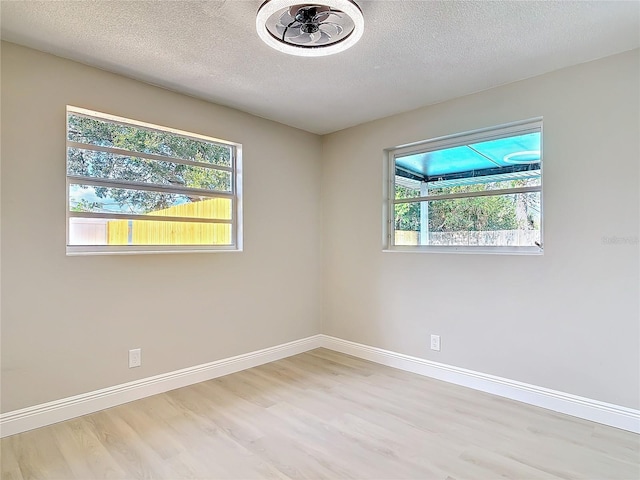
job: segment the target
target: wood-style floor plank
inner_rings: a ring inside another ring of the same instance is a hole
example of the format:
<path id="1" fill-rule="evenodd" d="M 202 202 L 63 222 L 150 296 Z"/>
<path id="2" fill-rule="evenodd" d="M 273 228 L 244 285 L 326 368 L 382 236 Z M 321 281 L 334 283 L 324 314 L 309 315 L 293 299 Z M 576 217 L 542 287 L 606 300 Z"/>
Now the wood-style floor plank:
<path id="1" fill-rule="evenodd" d="M 446 480 L 511 478 L 516 479 L 640 479 L 640 436 L 631 433 L 376 364 L 328 350 L 319 349 L 279 361 L 11 437 L 1 440 L 2 480 L 53 479 L 336 479 L 439 479 Z"/>

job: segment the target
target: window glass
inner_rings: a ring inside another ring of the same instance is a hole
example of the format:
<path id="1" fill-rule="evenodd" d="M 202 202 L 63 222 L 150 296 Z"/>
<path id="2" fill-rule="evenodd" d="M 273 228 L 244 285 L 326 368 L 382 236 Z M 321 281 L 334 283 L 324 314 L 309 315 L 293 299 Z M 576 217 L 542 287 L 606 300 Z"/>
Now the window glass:
<path id="1" fill-rule="evenodd" d="M 68 202 L 67 253 L 113 253 L 139 251 L 141 246 L 149 246 L 149 251 L 162 251 L 164 246 L 188 249 L 192 246 L 208 247 L 212 250 L 239 249 L 239 204 L 238 145 L 187 133 L 72 107 L 67 108 L 67 196 Z"/>
<path id="2" fill-rule="evenodd" d="M 439 251 L 444 247 L 455 247 L 455 251 L 465 250 L 474 251 L 474 247 L 494 247 L 497 253 L 502 247 L 536 253 L 542 250 L 542 167 L 541 122 L 537 121 L 516 126 L 500 127 L 478 133 L 465 134 L 406 148 L 391 149 L 389 156 L 390 188 L 388 234 L 388 248 L 415 246 L 427 251 L 432 247 Z"/>

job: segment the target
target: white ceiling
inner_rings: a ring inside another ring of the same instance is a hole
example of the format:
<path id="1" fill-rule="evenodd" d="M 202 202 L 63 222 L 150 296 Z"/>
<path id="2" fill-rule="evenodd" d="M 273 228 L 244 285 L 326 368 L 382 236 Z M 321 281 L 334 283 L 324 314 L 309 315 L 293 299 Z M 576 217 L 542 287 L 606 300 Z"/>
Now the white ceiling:
<path id="1" fill-rule="evenodd" d="M 1 26 L 3 39 L 65 57 L 313 132 L 321 135 L 372 120 L 631 49 L 640 47 L 640 2 L 634 1 L 365 1 L 358 1 L 365 17 L 365 32 L 360 42 L 348 51 L 330 57 L 308 58 L 285 55 L 265 46 L 255 32 L 255 14 L 262 0 L 191 1 L 1 1 Z"/>

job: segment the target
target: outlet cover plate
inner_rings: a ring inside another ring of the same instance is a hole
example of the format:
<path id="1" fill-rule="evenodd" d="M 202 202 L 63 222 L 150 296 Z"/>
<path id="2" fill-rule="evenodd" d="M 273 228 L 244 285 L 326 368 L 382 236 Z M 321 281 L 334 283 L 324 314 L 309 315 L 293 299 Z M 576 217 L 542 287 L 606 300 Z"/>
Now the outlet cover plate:
<path id="1" fill-rule="evenodd" d="M 133 349 L 129 350 L 129 368 L 141 367 L 141 349 L 139 348 L 137 349 Z"/>

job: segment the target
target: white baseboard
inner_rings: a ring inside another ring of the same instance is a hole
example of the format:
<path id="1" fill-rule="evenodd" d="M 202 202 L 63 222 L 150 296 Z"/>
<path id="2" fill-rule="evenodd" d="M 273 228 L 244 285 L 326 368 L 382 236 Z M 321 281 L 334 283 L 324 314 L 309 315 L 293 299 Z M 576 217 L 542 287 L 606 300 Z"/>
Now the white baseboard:
<path id="1" fill-rule="evenodd" d="M 0 415 L 0 437 L 8 436 L 91 413 L 153 395 L 226 375 L 308 351 L 320 347 L 320 335 L 315 335 L 307 338 L 228 358 L 122 384 L 6 413 Z"/>
<path id="2" fill-rule="evenodd" d="M 115 386 L 9 412 L 0 415 L 0 437 L 8 436 L 91 413 L 150 396 L 226 375 L 322 347 L 392 367 L 519 401 L 551 410 L 637 433 L 640 433 L 640 411 L 549 389 L 381 349 L 325 335 L 316 335 L 299 340 L 264 349 Z"/>
<path id="3" fill-rule="evenodd" d="M 562 392 L 482 373 L 393 352 L 325 335 L 320 335 L 322 347 L 399 369 L 481 391 L 588 420 L 640 434 L 640 411 Z"/>

